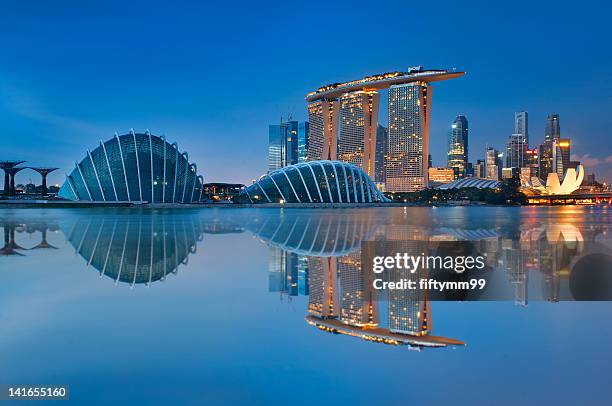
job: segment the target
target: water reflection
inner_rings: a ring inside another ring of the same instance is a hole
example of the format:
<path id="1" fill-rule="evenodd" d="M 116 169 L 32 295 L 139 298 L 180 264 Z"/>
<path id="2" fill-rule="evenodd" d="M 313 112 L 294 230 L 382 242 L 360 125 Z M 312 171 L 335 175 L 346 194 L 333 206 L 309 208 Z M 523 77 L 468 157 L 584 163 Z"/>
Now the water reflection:
<path id="1" fill-rule="evenodd" d="M 113 279 L 116 283 L 121 282 L 131 284 L 146 284 L 165 279 L 167 275 L 177 273 L 180 264 L 187 265 L 189 256 L 195 253 L 197 243 L 202 240 L 203 229 L 197 217 L 166 215 L 137 216 L 129 215 L 117 215 L 105 217 L 78 218 L 67 235 L 68 241 L 81 256 L 103 276 Z"/>
<path id="2" fill-rule="evenodd" d="M 133 286 L 161 281 L 189 263 L 189 256 L 196 255 L 205 233 L 211 238 L 221 234 L 249 232 L 268 246 L 268 291 L 278 293 L 282 300 L 305 296 L 304 310 L 306 323 L 322 330 L 389 344 L 406 344 L 418 347 L 462 344 L 457 339 L 433 336 L 435 297 L 412 291 L 379 292 L 371 288 L 374 274 L 362 271 L 361 241 L 395 241 L 407 250 L 414 249 L 413 241 L 429 241 L 435 249 L 442 250 L 446 241 L 469 241 L 474 252 L 486 253 L 487 268 L 494 270 L 493 284 L 518 305 L 527 306 L 530 300 L 591 300 L 592 285 L 608 286 L 608 274 L 593 273 L 592 269 L 611 269 L 608 214 L 599 212 L 575 211 L 568 217 L 566 211 L 512 211 L 518 215 L 510 217 L 508 209 L 488 209 L 486 216 L 479 208 L 434 209 L 413 208 L 409 209 L 294 210 L 146 211 L 125 210 L 91 211 L 57 211 L 57 217 L 0 215 L 4 240 L 0 255 L 20 257 L 17 261 L 26 261 L 29 254 L 59 255 L 57 239 L 48 240 L 48 233 L 61 231 L 65 239 L 86 265 L 117 284 Z M 454 300 L 492 300 L 486 292 L 468 291 L 445 298 Z M 395 278 L 419 278 L 428 276 L 405 274 Z M 606 299 L 605 292 L 597 300 Z"/>

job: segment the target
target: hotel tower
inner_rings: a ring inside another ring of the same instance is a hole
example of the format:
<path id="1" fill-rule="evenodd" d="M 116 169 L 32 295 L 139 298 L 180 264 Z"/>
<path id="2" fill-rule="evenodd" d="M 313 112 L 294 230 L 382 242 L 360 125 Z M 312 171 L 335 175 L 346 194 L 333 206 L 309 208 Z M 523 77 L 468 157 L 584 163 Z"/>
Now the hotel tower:
<path id="1" fill-rule="evenodd" d="M 307 160 L 337 160 L 352 163 L 362 168 L 371 178 L 375 178 L 377 171 L 376 148 L 380 90 L 389 88 L 389 140 L 386 153 L 388 157 L 386 167 L 386 190 L 391 192 L 410 191 L 422 189 L 427 185 L 427 164 L 431 102 L 431 89 L 430 82 L 446 80 L 464 75 L 464 73 L 444 70 L 425 70 L 420 66 L 409 68 L 407 72 L 394 72 L 370 76 L 349 82 L 327 85 L 307 95 L 309 122 L 308 146 Z"/>

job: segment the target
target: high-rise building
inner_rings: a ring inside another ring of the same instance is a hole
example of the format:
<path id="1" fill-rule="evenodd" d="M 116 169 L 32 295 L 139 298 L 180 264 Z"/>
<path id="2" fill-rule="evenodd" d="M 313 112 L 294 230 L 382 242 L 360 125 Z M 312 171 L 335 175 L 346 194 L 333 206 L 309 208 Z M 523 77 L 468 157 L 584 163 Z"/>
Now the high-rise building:
<path id="1" fill-rule="evenodd" d="M 503 154 L 491 147 L 487 147 L 485 154 L 485 168 L 486 178 L 494 180 L 500 180 L 501 176 Z"/>
<path id="2" fill-rule="evenodd" d="M 527 148 L 527 140 L 524 134 L 520 133 L 513 133 L 508 139 L 506 150 L 506 167 L 511 168 L 521 168 L 525 166 L 525 157 Z"/>
<path id="3" fill-rule="evenodd" d="M 483 179 L 486 178 L 485 163 L 485 161 L 479 159 L 474 166 L 474 177 Z"/>
<path id="4" fill-rule="evenodd" d="M 375 166 L 376 135 L 378 120 L 378 111 L 380 95 L 377 91 L 356 91 L 342 95 L 340 101 L 338 143 L 338 160 L 351 163 L 362 168 L 371 178 L 376 174 Z"/>
<path id="5" fill-rule="evenodd" d="M 376 165 L 375 182 L 384 184 L 386 180 L 385 163 L 385 158 L 387 154 L 388 146 L 388 129 L 380 124 L 377 126 L 376 143 L 376 151 L 375 155 L 376 159 Z"/>
<path id="6" fill-rule="evenodd" d="M 421 190 L 428 185 L 428 164 L 427 159 L 429 152 L 429 139 L 431 102 L 431 89 L 428 83 L 421 82 L 391 86 L 389 92 L 389 142 L 386 171 L 386 190 L 390 192 L 408 192 Z"/>
<path id="7" fill-rule="evenodd" d="M 455 119 L 452 124 L 449 132 L 447 161 L 447 166 L 451 168 L 455 168 L 458 177 L 465 177 L 468 164 L 468 121 L 465 116 L 459 115 Z"/>
<path id="8" fill-rule="evenodd" d="M 388 150 L 393 161 L 387 163 L 392 171 L 385 170 L 388 183 L 390 173 L 393 177 L 389 191 L 402 191 L 417 190 L 425 187 L 427 183 L 427 153 L 429 138 L 429 83 L 460 77 L 464 72 L 441 70 L 425 70 L 421 66 L 410 68 L 405 72 L 393 72 L 370 76 L 348 82 L 326 85 L 307 95 L 309 122 L 309 131 L 308 160 L 338 160 L 352 163 L 361 167 L 365 173 L 372 178 L 376 178 L 376 147 L 379 100 L 379 90 L 391 88 L 390 93 L 390 104 L 398 107 L 390 118 L 390 135 L 392 125 L 395 131 L 395 144 L 389 135 L 389 145 Z M 396 149 L 390 149 L 397 144 Z"/>
<path id="9" fill-rule="evenodd" d="M 268 167 L 268 171 L 272 171 L 290 165 L 298 163 L 298 133 L 299 123 L 295 121 L 282 122 L 282 118 L 280 124 L 276 125 L 269 125 Z"/>
<path id="10" fill-rule="evenodd" d="M 338 130 L 338 119 L 339 101 L 334 99 L 322 99 L 311 102 L 308 106 L 309 124 L 307 160 L 337 160 Z"/>
<path id="11" fill-rule="evenodd" d="M 556 114 L 551 114 L 547 115 L 545 133 L 545 142 L 549 141 L 550 142 L 560 138 L 560 132 L 559 115 L 555 113 Z"/>
<path id="12" fill-rule="evenodd" d="M 558 175 L 560 181 L 562 181 L 566 172 L 570 165 L 570 139 L 562 139 L 560 138 L 553 141 L 553 145 L 552 164 L 553 164 L 552 171 Z"/>
<path id="13" fill-rule="evenodd" d="M 526 145 L 529 145 L 528 124 L 528 113 L 525 111 L 521 111 L 519 112 L 515 112 L 514 127 L 514 134 L 522 134 L 525 140 Z"/>
<path id="14" fill-rule="evenodd" d="M 300 122 L 298 126 L 298 163 L 307 161 L 308 146 L 309 146 L 308 142 L 309 122 Z"/>
<path id="15" fill-rule="evenodd" d="M 546 179 L 548 174 L 553 171 L 553 141 L 560 139 L 560 133 L 559 114 L 547 114 L 544 143 L 540 145 L 539 158 L 539 175 L 542 179 Z"/>

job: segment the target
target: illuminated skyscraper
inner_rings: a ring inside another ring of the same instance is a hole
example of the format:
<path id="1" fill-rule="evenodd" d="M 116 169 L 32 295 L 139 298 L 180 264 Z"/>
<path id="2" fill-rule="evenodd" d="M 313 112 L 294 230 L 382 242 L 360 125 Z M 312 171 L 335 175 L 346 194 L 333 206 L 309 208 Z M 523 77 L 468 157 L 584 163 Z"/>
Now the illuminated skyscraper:
<path id="1" fill-rule="evenodd" d="M 349 82 L 332 84 L 322 87 L 307 95 L 309 119 L 309 133 L 308 160 L 338 160 L 352 163 L 359 166 L 373 179 L 377 173 L 376 166 L 377 124 L 379 100 L 379 90 L 391 87 L 390 94 L 400 95 L 394 99 L 394 104 L 403 103 L 395 113 L 396 122 L 390 121 L 390 126 L 397 126 L 396 139 L 401 145 L 396 145 L 392 173 L 394 177 L 390 191 L 402 191 L 417 190 L 425 187 L 427 183 L 427 158 L 429 138 L 429 83 L 459 77 L 465 73 L 442 70 L 424 70 L 422 66 L 410 68 L 405 72 L 393 72 L 370 76 Z M 407 108 L 412 102 L 411 111 L 399 111 L 403 107 Z M 414 124 L 414 128 L 408 129 L 409 121 Z M 390 148 L 395 146 L 389 136 Z M 409 98 L 413 101 L 408 101 L 408 93 L 415 94 Z M 388 180 L 390 171 L 386 171 Z M 402 120 L 407 122 L 402 125 Z M 402 92 L 407 96 L 401 96 Z"/>
<path id="2" fill-rule="evenodd" d="M 468 122 L 465 116 L 459 115 L 453 122 L 449 133 L 447 161 L 448 165 L 447 166 L 456 170 L 458 177 L 465 177 L 468 164 Z"/>
<path id="3" fill-rule="evenodd" d="M 376 164 L 375 183 L 385 183 L 386 178 L 385 163 L 388 147 L 388 129 L 385 127 L 379 124 L 377 128 L 376 143 Z"/>
<path id="4" fill-rule="evenodd" d="M 431 103 L 431 88 L 429 84 L 424 82 L 414 82 L 406 84 L 393 86 L 389 89 L 389 142 L 386 166 L 386 190 L 390 192 L 407 192 L 420 190 L 426 187 L 428 183 L 428 174 L 427 159 L 429 152 L 429 135 Z"/>
<path id="5" fill-rule="evenodd" d="M 495 149 L 491 147 L 487 147 L 485 154 L 485 175 L 487 179 L 498 180 L 501 178 L 502 160 L 502 155 Z"/>
<path id="6" fill-rule="evenodd" d="M 553 165 L 552 172 L 557 173 L 560 181 L 562 181 L 566 172 L 570 165 L 570 139 L 559 139 L 561 138 L 553 140 L 552 159 L 552 163 Z"/>
<path id="7" fill-rule="evenodd" d="M 338 150 L 338 160 L 350 163 L 360 167 L 371 177 L 373 177 L 375 170 L 376 132 L 378 117 L 379 93 L 374 91 L 370 92 L 359 91 L 343 94 L 340 100 L 339 125 Z"/>
<path id="8" fill-rule="evenodd" d="M 338 130 L 338 118 L 339 102 L 335 100 L 322 99 L 313 102 L 308 105 L 309 122 L 308 145 L 307 160 L 326 160 L 328 159 L 337 160 Z"/>
<path id="9" fill-rule="evenodd" d="M 527 146 L 527 141 L 525 135 L 521 133 L 513 133 L 508 139 L 506 150 L 506 168 L 516 168 L 518 169 L 524 167 L 526 162 L 525 158 L 526 154 Z"/>

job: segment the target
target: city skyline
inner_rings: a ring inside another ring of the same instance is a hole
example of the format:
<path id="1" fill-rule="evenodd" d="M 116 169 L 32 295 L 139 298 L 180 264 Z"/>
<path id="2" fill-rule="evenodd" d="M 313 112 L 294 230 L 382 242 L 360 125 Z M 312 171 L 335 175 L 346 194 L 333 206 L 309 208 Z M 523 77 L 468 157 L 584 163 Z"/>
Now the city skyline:
<path id="1" fill-rule="evenodd" d="M 407 69 L 407 65 L 454 66 L 469 73 L 460 81 L 449 81 L 434 95 L 431 143 L 434 166 L 441 166 L 445 159 L 445 145 L 449 124 L 456 115 L 465 115 L 470 121 L 470 149 L 481 152 L 487 144 L 503 151 L 506 137 L 514 130 L 510 114 L 522 110 L 530 112 L 530 147 L 543 143 L 547 114 L 559 113 L 563 120 L 563 136 L 572 140 L 572 153 L 601 179 L 612 177 L 608 162 L 612 154 L 612 143 L 606 136 L 610 126 L 607 75 L 612 59 L 604 53 L 607 25 L 593 21 L 603 17 L 576 18 L 584 11 L 557 5 L 531 5 L 519 23 L 507 16 L 503 10 L 491 9 L 478 13 L 449 4 L 453 15 L 470 16 L 480 26 L 453 32 L 453 41 L 446 42 L 420 33 L 421 24 L 444 34 L 448 29 L 448 16 L 433 16 L 411 28 L 387 27 L 383 10 L 357 11 L 372 16 L 381 34 L 366 39 L 365 52 L 353 56 L 320 47 L 329 35 L 299 33 L 287 21 L 273 31 L 260 29 L 252 17 L 272 18 L 288 11 L 288 5 L 235 12 L 222 7 L 213 11 L 222 16 L 232 14 L 236 21 L 233 31 L 214 21 L 203 28 L 194 22 L 206 15 L 207 8 L 194 9 L 190 15 L 174 10 L 167 12 L 153 6 L 144 16 L 137 5 L 127 6 L 112 22 L 120 25 L 134 19 L 154 27 L 166 20 L 164 33 L 147 30 L 126 34 L 108 31 L 109 12 L 94 5 L 78 12 L 63 4 L 38 15 L 19 5 L 10 5 L 3 16 L 5 61 L 0 67 L 4 79 L 0 88 L 0 128 L 3 134 L 4 159 L 23 159 L 34 165 L 47 164 L 62 168 L 49 176 L 49 184 L 60 184 L 82 148 L 132 128 L 139 133 L 147 129 L 176 140 L 198 165 L 206 181 L 249 182 L 253 174 L 265 172 L 267 125 L 277 119 L 279 112 L 291 111 L 298 122 L 306 119 L 304 96 L 319 84 L 362 77 L 373 72 Z M 518 67 L 506 63 L 516 42 L 528 38 L 525 49 L 531 56 L 529 66 Z M 273 65 L 268 57 L 279 47 L 291 47 L 296 50 L 281 67 Z M 478 33 L 494 25 L 524 27 L 509 38 L 500 29 L 483 39 Z M 304 6 L 293 11 L 301 22 L 314 18 L 314 11 Z M 321 58 L 299 64 L 295 58 L 317 48 Z M 38 178 L 26 172 L 17 175 L 18 184 Z M 580 58 L 563 51 L 580 44 Z M 255 32 L 246 45 L 236 43 L 249 32 Z M 214 44 L 204 40 L 215 32 L 222 33 Z M 385 123 L 385 103 L 381 103 L 379 122 Z M 237 161 L 231 168 L 223 165 L 229 155 Z M 329 14 L 340 13 L 343 5 L 334 5 Z M 398 12 L 408 12 L 406 5 L 393 5 Z M 41 142 L 47 147 L 43 158 L 37 147 Z M 238 54 L 250 62 L 235 64 Z M 233 78 L 212 83 L 210 77 Z M 347 40 L 340 37 L 338 46 L 348 46 Z M 578 70 L 586 71 L 585 75 L 571 75 Z M 143 70 L 139 61 L 150 61 Z M 79 38 L 75 38 L 73 29 L 79 29 Z M 555 18 L 541 19 L 542 13 Z M 332 34 L 341 28 L 332 26 Z M 44 31 L 44 45 L 39 41 Z M 405 41 L 414 36 L 418 41 Z"/>

